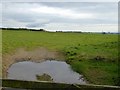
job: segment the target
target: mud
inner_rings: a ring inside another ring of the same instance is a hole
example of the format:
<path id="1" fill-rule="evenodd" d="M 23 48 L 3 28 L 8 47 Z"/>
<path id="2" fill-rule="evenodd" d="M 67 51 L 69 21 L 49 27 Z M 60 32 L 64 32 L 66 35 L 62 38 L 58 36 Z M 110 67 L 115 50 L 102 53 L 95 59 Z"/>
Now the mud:
<path id="1" fill-rule="evenodd" d="M 11 54 L 5 55 L 3 55 L 2 60 L 2 78 L 6 78 L 7 76 L 7 71 L 10 66 L 14 63 L 22 61 L 28 61 L 41 62 L 49 59 L 50 60 L 64 60 L 64 58 L 63 54 L 57 51 L 55 51 L 49 50 L 45 48 L 41 48 L 30 51 L 28 51 L 24 49 L 20 48 L 22 49 L 17 49 L 14 54 L 10 55 Z"/>

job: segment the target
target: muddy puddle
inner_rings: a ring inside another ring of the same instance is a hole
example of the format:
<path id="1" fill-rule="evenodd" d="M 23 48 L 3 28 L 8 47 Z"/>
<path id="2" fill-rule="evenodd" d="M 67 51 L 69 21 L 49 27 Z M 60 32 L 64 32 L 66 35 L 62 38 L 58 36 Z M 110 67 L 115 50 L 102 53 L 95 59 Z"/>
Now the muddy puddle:
<path id="1" fill-rule="evenodd" d="M 86 82 L 84 78 L 83 79 L 83 75 L 78 74 L 78 73 L 73 71 L 70 66 L 70 65 L 63 61 L 48 60 L 40 63 L 39 63 L 28 61 L 19 62 L 14 64 L 9 68 L 7 72 L 8 72 L 7 78 L 10 79 L 24 80 L 33 81 L 48 81 L 50 80 L 51 82 L 64 83 L 75 84 L 73 83 L 80 84 L 86 84 Z M 43 79 L 44 78 L 46 79 Z"/>

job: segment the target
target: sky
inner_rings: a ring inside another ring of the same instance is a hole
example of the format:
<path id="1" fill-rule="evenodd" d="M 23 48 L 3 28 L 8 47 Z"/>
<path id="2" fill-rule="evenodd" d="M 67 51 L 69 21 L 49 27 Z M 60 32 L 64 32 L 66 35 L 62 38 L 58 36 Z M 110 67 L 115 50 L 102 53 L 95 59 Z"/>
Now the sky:
<path id="1" fill-rule="evenodd" d="M 0 0 L 3 2 L 119 2 L 119 0 Z"/>
<path id="2" fill-rule="evenodd" d="M 118 7 L 118 3 L 116 2 L 3 2 L 2 5 L 2 27 L 6 27 L 25 28 L 33 28 L 38 29 L 42 28 L 47 30 L 50 31 L 73 31 L 92 32 L 117 32 L 118 30 Z"/>

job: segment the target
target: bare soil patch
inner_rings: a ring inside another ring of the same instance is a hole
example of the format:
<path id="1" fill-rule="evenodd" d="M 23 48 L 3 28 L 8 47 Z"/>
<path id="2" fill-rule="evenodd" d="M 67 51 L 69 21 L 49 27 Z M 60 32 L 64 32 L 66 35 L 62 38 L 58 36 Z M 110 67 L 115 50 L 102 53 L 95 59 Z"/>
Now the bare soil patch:
<path id="1" fill-rule="evenodd" d="M 64 58 L 63 54 L 57 51 L 52 51 L 45 48 L 39 48 L 32 51 L 26 51 L 26 50 L 22 48 L 23 49 L 17 49 L 14 54 L 10 55 L 11 54 L 5 55 L 3 55 L 2 62 L 2 75 L 3 73 L 2 77 L 5 78 L 7 78 L 7 71 L 10 66 L 14 63 L 22 61 L 28 61 L 41 62 L 45 60 L 64 60 Z"/>

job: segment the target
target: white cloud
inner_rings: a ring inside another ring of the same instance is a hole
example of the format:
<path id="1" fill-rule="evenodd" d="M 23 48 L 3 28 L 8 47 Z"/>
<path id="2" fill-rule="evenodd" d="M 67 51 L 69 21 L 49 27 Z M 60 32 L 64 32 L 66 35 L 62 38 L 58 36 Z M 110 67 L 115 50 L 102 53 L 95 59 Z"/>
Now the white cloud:
<path id="1" fill-rule="evenodd" d="M 90 18 L 94 18 L 95 16 L 91 13 L 81 13 L 83 12 L 80 13 L 73 11 L 69 9 L 66 9 L 56 8 L 44 6 L 41 6 L 37 8 L 32 8 L 31 11 L 33 12 L 43 14 L 41 13 L 46 14 L 53 14 L 57 16 L 65 17 L 66 18 L 77 19 Z"/>

